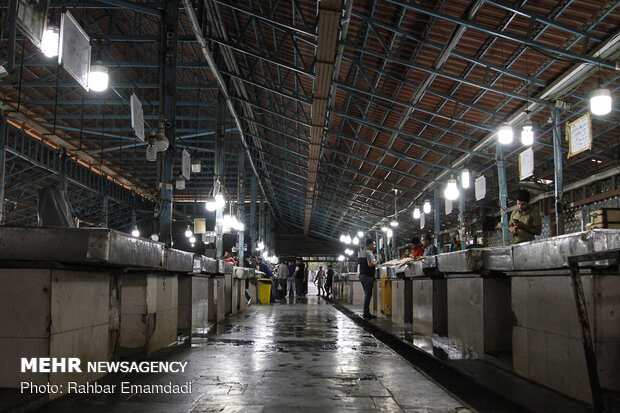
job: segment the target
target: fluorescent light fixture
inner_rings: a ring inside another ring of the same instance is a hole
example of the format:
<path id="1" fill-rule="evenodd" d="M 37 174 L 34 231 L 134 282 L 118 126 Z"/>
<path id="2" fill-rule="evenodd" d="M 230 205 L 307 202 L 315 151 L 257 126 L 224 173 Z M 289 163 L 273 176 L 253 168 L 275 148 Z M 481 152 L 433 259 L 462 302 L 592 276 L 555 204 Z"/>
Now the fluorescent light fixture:
<path id="1" fill-rule="evenodd" d="M 134 227 L 131 233 L 131 235 L 135 238 L 139 237 L 140 236 L 140 232 L 136 225 L 134 225 Z"/>
<path id="2" fill-rule="evenodd" d="M 414 210 L 413 211 L 413 218 L 416 219 L 420 219 L 421 214 L 420 210 L 418 206 L 415 206 Z"/>
<path id="3" fill-rule="evenodd" d="M 458 199 L 459 195 L 459 192 L 456 179 L 452 178 L 448 180 L 444 193 L 444 197 L 449 200 L 454 200 Z"/>
<path id="4" fill-rule="evenodd" d="M 509 123 L 504 122 L 499 128 L 497 134 L 499 143 L 505 145 L 511 144 L 513 141 L 513 130 Z"/>
<path id="5" fill-rule="evenodd" d="M 58 56 L 59 50 L 59 33 L 58 29 L 54 28 L 47 28 L 43 34 L 42 39 L 41 46 L 43 54 L 47 57 L 53 57 Z"/>
<path id="6" fill-rule="evenodd" d="M 590 98 L 590 109 L 592 114 L 601 116 L 610 113 L 612 106 L 612 102 L 611 95 L 609 89 L 603 88 L 599 84 L 599 88 L 595 90 L 592 94 Z"/>
<path id="7" fill-rule="evenodd" d="M 466 189 L 470 187 L 470 173 L 468 169 L 463 169 L 461 172 L 461 184 L 462 188 Z"/>
<path id="8" fill-rule="evenodd" d="M 431 205 L 429 200 L 427 198 L 424 202 L 423 207 L 423 212 L 427 214 L 431 212 Z"/>
<path id="9" fill-rule="evenodd" d="M 108 67 L 98 64 L 94 64 L 96 65 L 91 65 L 89 77 L 88 82 L 89 89 L 96 92 L 100 92 L 105 91 L 108 87 L 109 78 L 108 71 Z"/>

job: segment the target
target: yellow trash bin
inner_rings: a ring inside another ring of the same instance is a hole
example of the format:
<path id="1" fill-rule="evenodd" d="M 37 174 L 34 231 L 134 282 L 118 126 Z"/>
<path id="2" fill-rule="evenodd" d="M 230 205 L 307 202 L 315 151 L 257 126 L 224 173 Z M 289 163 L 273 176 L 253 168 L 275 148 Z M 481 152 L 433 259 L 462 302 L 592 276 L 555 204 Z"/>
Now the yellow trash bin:
<path id="1" fill-rule="evenodd" d="M 269 278 L 261 278 L 263 279 L 259 279 L 259 302 L 262 304 L 270 304 L 271 294 L 272 280 Z"/>
<path id="2" fill-rule="evenodd" d="M 382 295 L 381 298 L 382 306 L 381 311 L 384 315 L 388 316 L 392 316 L 392 310 L 391 306 L 392 300 L 392 296 L 391 281 L 386 274 L 382 275 L 380 280 L 381 284 L 381 291 Z"/>

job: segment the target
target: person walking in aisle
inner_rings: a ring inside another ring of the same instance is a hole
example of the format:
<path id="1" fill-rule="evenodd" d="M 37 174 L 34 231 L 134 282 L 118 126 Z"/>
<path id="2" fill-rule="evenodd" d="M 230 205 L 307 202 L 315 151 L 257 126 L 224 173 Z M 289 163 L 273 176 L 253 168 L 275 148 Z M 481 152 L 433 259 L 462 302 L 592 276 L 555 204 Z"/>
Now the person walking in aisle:
<path id="1" fill-rule="evenodd" d="M 326 297 L 330 296 L 332 292 L 332 285 L 333 283 L 334 271 L 331 263 L 330 265 L 329 263 L 326 277 L 325 290 Z"/>
<path id="2" fill-rule="evenodd" d="M 278 267 L 277 275 L 279 287 L 278 285 L 278 297 L 281 299 L 285 298 L 287 289 L 287 279 L 289 274 L 289 270 L 285 259 L 281 259 L 280 263 Z"/>
<path id="3" fill-rule="evenodd" d="M 366 247 L 364 250 L 364 258 L 360 258 L 360 281 L 362 284 L 365 295 L 363 307 L 363 319 L 373 319 L 377 317 L 371 313 L 369 308 L 375 279 L 375 268 L 380 262 L 380 260 L 376 258 L 374 252 L 376 248 L 376 243 L 373 239 L 369 238 L 365 242 Z"/>
<path id="4" fill-rule="evenodd" d="M 317 285 L 318 291 L 317 296 L 320 296 L 322 291 L 324 296 L 325 294 L 324 284 L 325 282 L 325 271 L 324 271 L 322 266 L 319 266 L 319 268 L 315 277 L 316 287 Z"/>

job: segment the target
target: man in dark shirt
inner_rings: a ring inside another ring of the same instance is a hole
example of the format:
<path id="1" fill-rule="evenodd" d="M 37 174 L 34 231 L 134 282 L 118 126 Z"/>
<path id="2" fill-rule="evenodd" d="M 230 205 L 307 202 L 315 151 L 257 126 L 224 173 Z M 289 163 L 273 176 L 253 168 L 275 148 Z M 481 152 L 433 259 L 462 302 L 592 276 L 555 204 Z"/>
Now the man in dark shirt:
<path id="1" fill-rule="evenodd" d="M 432 243 L 432 237 L 430 233 L 427 233 L 423 235 L 422 240 L 422 244 L 424 248 L 424 256 L 428 256 L 437 255 L 438 253 L 436 246 Z"/>
<path id="2" fill-rule="evenodd" d="M 330 297 L 329 296 L 332 292 L 332 287 L 334 272 L 332 265 L 330 264 L 328 267 L 327 275 L 326 279 L 325 288 L 326 297 Z"/>
<path id="3" fill-rule="evenodd" d="M 295 291 L 296 289 L 296 298 L 300 299 L 303 294 L 303 284 L 305 276 L 305 266 L 301 259 L 302 258 L 297 258 L 296 261 L 294 275 L 296 286 Z"/>
<path id="4" fill-rule="evenodd" d="M 366 247 L 363 252 L 363 257 L 359 258 L 360 270 L 360 281 L 362 284 L 365 294 L 363 308 L 363 318 L 368 319 L 376 318 L 376 316 L 370 313 L 369 307 L 372 295 L 372 292 L 375 280 L 375 267 L 380 263 L 379 259 L 375 258 L 374 251 L 376 248 L 376 243 L 373 239 L 369 238 L 365 242 Z"/>

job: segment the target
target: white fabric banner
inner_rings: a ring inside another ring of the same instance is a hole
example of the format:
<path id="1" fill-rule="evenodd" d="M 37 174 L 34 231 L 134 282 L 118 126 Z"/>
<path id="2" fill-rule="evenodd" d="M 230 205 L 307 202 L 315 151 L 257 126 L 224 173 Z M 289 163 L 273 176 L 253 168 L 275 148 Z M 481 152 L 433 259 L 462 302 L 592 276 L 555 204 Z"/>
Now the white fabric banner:
<path id="1" fill-rule="evenodd" d="M 452 201 L 448 199 L 445 199 L 445 211 L 446 215 L 449 215 L 452 211 Z"/>
<path id="2" fill-rule="evenodd" d="M 421 213 L 420 220 L 420 228 L 423 229 L 425 225 L 425 213 Z"/>

